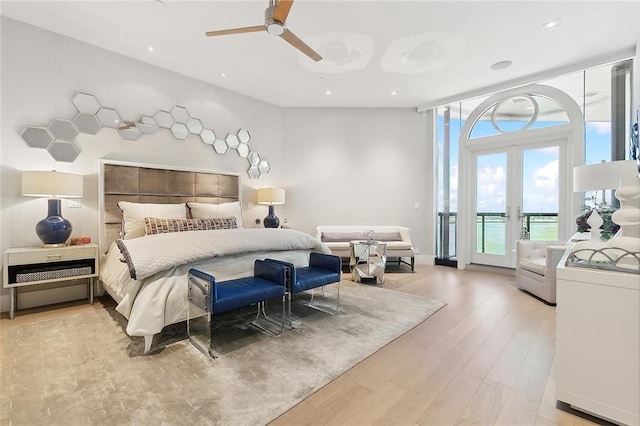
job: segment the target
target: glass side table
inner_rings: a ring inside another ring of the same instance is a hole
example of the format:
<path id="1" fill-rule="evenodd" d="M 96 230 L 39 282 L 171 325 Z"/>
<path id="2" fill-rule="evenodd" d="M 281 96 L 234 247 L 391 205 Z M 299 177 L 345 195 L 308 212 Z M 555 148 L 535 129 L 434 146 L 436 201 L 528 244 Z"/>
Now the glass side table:
<path id="1" fill-rule="evenodd" d="M 356 282 L 363 282 L 362 279 L 375 279 L 377 284 L 384 284 L 384 274 L 386 263 L 386 243 L 378 241 L 350 241 L 350 268 L 352 276 L 352 280 Z"/>

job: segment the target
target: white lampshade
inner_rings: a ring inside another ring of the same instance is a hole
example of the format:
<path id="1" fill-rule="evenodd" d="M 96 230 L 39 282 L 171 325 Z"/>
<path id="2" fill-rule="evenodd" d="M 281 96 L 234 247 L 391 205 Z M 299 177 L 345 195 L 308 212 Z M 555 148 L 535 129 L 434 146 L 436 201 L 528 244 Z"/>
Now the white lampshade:
<path id="1" fill-rule="evenodd" d="M 54 171 L 22 171 L 22 195 L 36 197 L 61 198 L 81 198 L 83 195 L 83 176 L 74 174 Z"/>
<path id="2" fill-rule="evenodd" d="M 276 205 L 285 204 L 285 190 L 281 188 L 260 188 L 257 192 L 257 203 L 259 204 Z"/>
<path id="3" fill-rule="evenodd" d="M 621 179 L 637 176 L 638 172 L 636 162 L 632 160 L 625 160 L 621 161 L 614 161 L 578 166 L 573 168 L 573 188 L 574 192 L 579 192 L 614 189 L 619 187 Z"/>

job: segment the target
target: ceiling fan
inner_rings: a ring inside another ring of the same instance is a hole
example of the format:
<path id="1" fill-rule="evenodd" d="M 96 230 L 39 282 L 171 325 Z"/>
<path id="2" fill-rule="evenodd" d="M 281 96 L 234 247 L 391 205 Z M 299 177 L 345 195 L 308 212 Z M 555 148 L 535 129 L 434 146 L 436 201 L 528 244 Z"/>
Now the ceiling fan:
<path id="1" fill-rule="evenodd" d="M 317 62 L 323 59 L 321 56 L 289 30 L 285 26 L 286 20 L 292 6 L 294 0 L 269 0 L 269 6 L 265 11 L 265 24 L 263 25 L 230 29 L 226 30 L 210 31 L 204 33 L 208 36 L 217 36 L 222 35 L 265 31 L 272 35 L 280 37 L 309 57 Z"/>

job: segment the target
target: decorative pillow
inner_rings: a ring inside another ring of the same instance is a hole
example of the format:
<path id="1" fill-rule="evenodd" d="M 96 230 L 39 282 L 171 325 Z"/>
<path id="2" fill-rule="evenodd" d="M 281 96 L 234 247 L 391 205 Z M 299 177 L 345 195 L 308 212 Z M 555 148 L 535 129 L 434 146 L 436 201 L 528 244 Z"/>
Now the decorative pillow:
<path id="1" fill-rule="evenodd" d="M 222 218 L 200 219 L 186 219 L 172 218 L 168 219 L 144 217 L 146 235 L 159 234 L 163 233 L 204 230 L 232 229 L 237 228 L 236 217 Z"/>
<path id="2" fill-rule="evenodd" d="M 122 218 L 122 233 L 121 237 L 124 239 L 130 239 L 140 237 L 145 235 L 145 224 L 144 217 L 167 218 L 187 218 L 186 213 L 186 203 L 172 204 L 159 204 L 137 203 L 119 201 L 118 206 L 121 212 Z"/>
<path id="3" fill-rule="evenodd" d="M 402 241 L 401 233 L 397 232 L 376 232 L 375 234 L 377 242 L 378 241 L 387 242 L 398 241 Z"/>
<path id="4" fill-rule="evenodd" d="M 321 232 L 321 241 L 326 242 L 343 242 L 357 240 L 365 240 L 365 231 L 361 232 L 356 232 L 353 231 L 349 232 Z M 395 241 L 402 241 L 402 238 L 399 232 L 375 232 L 375 240 L 378 241 L 388 242 Z"/>
<path id="5" fill-rule="evenodd" d="M 239 228 L 243 228 L 244 225 L 240 201 L 231 202 L 220 204 L 213 204 L 193 202 L 188 202 L 187 204 L 190 210 L 191 217 L 197 219 L 222 218 L 235 217 L 237 226 Z"/>
<path id="6" fill-rule="evenodd" d="M 321 241 L 326 242 L 346 242 L 356 240 L 364 240 L 363 232 L 321 232 Z"/>

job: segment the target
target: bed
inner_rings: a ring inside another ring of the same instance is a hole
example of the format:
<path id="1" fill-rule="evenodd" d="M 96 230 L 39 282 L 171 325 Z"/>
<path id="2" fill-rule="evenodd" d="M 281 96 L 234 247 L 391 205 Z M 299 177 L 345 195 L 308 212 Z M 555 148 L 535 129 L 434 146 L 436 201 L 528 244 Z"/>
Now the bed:
<path id="1" fill-rule="evenodd" d="M 101 222 L 100 245 L 103 255 L 100 270 L 100 282 L 103 288 L 117 303 L 116 310 L 128 320 L 126 330 L 129 336 L 144 336 L 146 354 L 150 351 L 154 336 L 166 326 L 186 320 L 187 271 L 192 267 L 208 272 L 220 281 L 250 275 L 256 259 L 273 258 L 286 261 L 300 267 L 307 266 L 310 252 L 331 253 L 325 245 L 309 235 L 289 229 L 244 228 L 240 198 L 240 178 L 238 174 L 162 167 L 103 160 L 100 165 L 99 188 L 99 205 Z"/>

